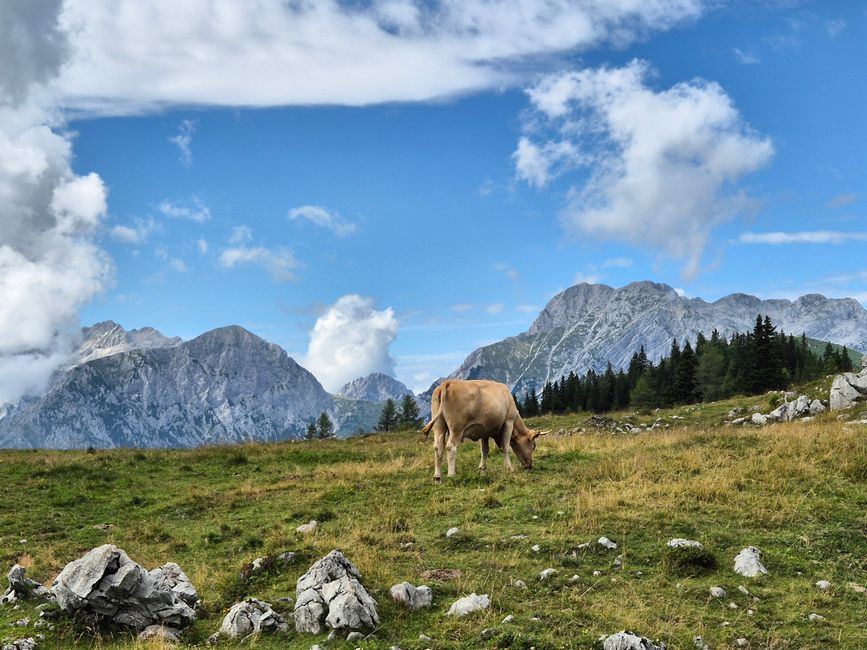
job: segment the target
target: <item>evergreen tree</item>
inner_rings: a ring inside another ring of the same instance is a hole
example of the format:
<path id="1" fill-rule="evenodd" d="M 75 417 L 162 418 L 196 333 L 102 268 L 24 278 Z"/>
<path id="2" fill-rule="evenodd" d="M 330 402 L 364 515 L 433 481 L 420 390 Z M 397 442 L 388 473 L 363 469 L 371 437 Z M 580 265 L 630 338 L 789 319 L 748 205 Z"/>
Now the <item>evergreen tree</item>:
<path id="1" fill-rule="evenodd" d="M 851 372 L 853 369 L 853 363 L 846 346 L 844 346 L 842 350 L 841 357 L 841 363 L 840 372 Z"/>
<path id="2" fill-rule="evenodd" d="M 332 422 L 327 413 L 323 411 L 320 415 L 318 421 L 318 437 L 321 439 L 328 439 L 334 437 L 334 427 Z"/>
<path id="3" fill-rule="evenodd" d="M 398 418 L 401 428 L 406 429 L 415 429 L 420 427 L 422 423 L 419 408 L 413 396 L 408 394 L 403 397 Z"/>
<path id="4" fill-rule="evenodd" d="M 538 416 L 540 412 L 540 407 L 535 389 L 531 389 L 527 394 L 524 401 L 523 410 L 527 417 L 531 417 Z"/>
<path id="5" fill-rule="evenodd" d="M 688 340 L 682 350 L 675 380 L 675 387 L 676 403 L 685 404 L 690 404 L 696 402 L 696 377 L 697 361 L 691 345 Z"/>
<path id="6" fill-rule="evenodd" d="M 386 400 L 377 425 L 376 430 L 382 432 L 389 432 L 395 429 L 398 423 L 397 410 L 396 405 L 393 399 L 390 398 Z"/>
<path id="7" fill-rule="evenodd" d="M 308 425 L 305 434 L 305 440 L 313 440 L 318 437 L 317 426 L 315 421 L 311 421 Z"/>

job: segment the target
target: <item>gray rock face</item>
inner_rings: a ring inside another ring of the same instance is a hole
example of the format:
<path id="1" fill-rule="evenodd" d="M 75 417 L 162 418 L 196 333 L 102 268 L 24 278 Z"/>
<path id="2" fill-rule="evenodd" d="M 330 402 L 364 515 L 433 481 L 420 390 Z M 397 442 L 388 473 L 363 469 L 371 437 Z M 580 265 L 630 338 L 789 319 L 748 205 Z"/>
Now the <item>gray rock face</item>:
<path id="1" fill-rule="evenodd" d="M 431 606 L 432 600 L 432 592 L 429 586 L 423 585 L 416 587 L 408 582 L 402 582 L 391 587 L 390 594 L 394 601 L 413 611 Z"/>
<path id="2" fill-rule="evenodd" d="M 811 403 L 805 395 L 801 395 L 796 400 L 782 404 L 771 412 L 767 417 L 782 422 L 786 422 L 810 415 L 811 411 Z"/>
<path id="3" fill-rule="evenodd" d="M 464 379 L 485 378 L 503 382 L 520 394 L 531 387 L 540 388 L 545 381 L 558 379 L 572 371 L 582 374 L 591 368 L 603 372 L 609 359 L 614 367 L 626 367 L 631 357 L 643 345 L 649 358 L 655 362 L 669 353 L 672 338 L 694 340 L 699 332 L 708 335 L 715 327 L 725 336 L 752 329 L 757 314 L 767 314 L 777 326 L 787 332 L 835 342 L 856 350 L 867 350 L 867 312 L 860 303 L 851 299 L 836 300 L 813 294 L 794 300 L 761 300 L 750 295 L 734 294 L 712 303 L 680 296 L 670 286 L 648 282 L 636 282 L 617 289 L 604 285 L 579 284 L 560 293 L 549 302 L 527 332 L 474 351 L 451 376 Z"/>
<path id="4" fill-rule="evenodd" d="M 383 402 L 388 399 L 392 399 L 398 402 L 406 395 L 413 395 L 412 391 L 404 384 L 398 380 L 382 373 L 377 372 L 364 377 L 360 377 L 344 385 L 337 393 L 343 396 L 355 400 L 365 400 L 375 402 Z"/>
<path id="5" fill-rule="evenodd" d="M 158 625 L 181 629 L 191 624 L 196 618 L 194 610 L 176 594 L 161 568 L 157 579 L 132 560 L 124 551 L 112 545 L 104 545 L 94 549 L 80 559 L 68 564 L 58 576 L 50 590 L 62 610 L 72 615 L 81 614 L 93 617 L 110 627 L 128 628 L 139 631 L 151 625 Z"/>
<path id="6" fill-rule="evenodd" d="M 79 365 L 93 360 L 136 349 L 140 350 L 167 347 L 173 347 L 181 343 L 182 339 L 178 337 L 167 337 L 157 330 L 151 327 L 145 327 L 140 329 L 126 330 L 118 324 L 112 321 L 104 321 L 82 329 L 77 348 L 73 357 L 73 365 Z"/>
<path id="7" fill-rule="evenodd" d="M 45 599 L 50 597 L 49 590 L 37 582 L 32 580 L 26 576 L 26 569 L 22 566 L 16 563 L 10 570 L 7 575 L 9 586 L 0 599 L 0 604 L 5 604 L 12 603 L 20 599 Z"/>
<path id="8" fill-rule="evenodd" d="M 64 372 L 44 396 L 22 402 L 0 421 L 0 447 L 39 447 L 62 448 L 111 447 L 180 447 L 253 441 L 270 441 L 301 437 L 308 422 L 324 411 L 334 416 L 334 401 L 311 374 L 290 358 L 279 346 L 269 343 L 237 326 L 210 331 L 192 340 L 172 347 L 137 349 L 90 361 Z"/>
<path id="9" fill-rule="evenodd" d="M 756 577 L 762 574 L 767 574 L 767 570 L 761 562 L 762 556 L 761 552 L 757 547 L 750 546 L 743 549 L 735 558 L 734 569 L 737 573 L 746 577 Z"/>
<path id="10" fill-rule="evenodd" d="M 195 609 L 199 603 L 199 598 L 196 590 L 186 575 L 176 563 L 170 562 L 149 572 L 150 576 L 154 581 L 155 586 L 159 589 L 166 589 L 172 591 L 176 596 L 190 607 Z"/>
<path id="11" fill-rule="evenodd" d="M 830 392 L 830 410 L 836 410 L 847 409 L 867 399 L 867 369 L 863 369 L 860 373 L 856 374 L 852 373 L 844 373 L 835 377 L 832 384 Z"/>
<path id="12" fill-rule="evenodd" d="M 319 560 L 296 582 L 295 627 L 298 632 L 319 634 L 325 626 L 335 630 L 372 629 L 379 625 L 376 601 L 369 595 L 360 582 L 361 576 L 355 566 L 338 550 L 332 550 L 329 554 Z"/>
<path id="13" fill-rule="evenodd" d="M 272 609 L 271 604 L 253 598 L 249 598 L 232 606 L 223 620 L 218 634 L 232 639 L 242 638 L 254 633 L 267 632 L 287 632 L 289 627 L 284 618 Z"/>
<path id="14" fill-rule="evenodd" d="M 12 641 L 11 641 L 0 646 L 0 650 L 35 650 L 39 647 L 37 641 L 32 637 L 27 637 Z"/>
<path id="15" fill-rule="evenodd" d="M 606 638 L 603 643 L 604 650 L 665 650 L 666 646 L 664 643 L 655 644 L 647 638 L 628 631 L 621 631 Z"/>

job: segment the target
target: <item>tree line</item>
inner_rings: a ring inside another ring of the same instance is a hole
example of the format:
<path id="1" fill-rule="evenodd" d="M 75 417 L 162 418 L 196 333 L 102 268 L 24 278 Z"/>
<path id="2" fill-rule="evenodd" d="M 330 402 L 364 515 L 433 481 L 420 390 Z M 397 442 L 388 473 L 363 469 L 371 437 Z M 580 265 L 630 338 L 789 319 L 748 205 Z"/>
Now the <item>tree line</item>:
<path id="1" fill-rule="evenodd" d="M 733 335 L 727 340 L 715 328 L 709 338 L 699 333 L 693 346 L 688 339 L 682 345 L 675 339 L 667 356 L 655 364 L 649 360 L 643 347 L 632 356 L 628 368 L 615 371 L 610 362 L 603 374 L 590 370 L 582 376 L 572 373 L 553 382 L 546 382 L 539 395 L 535 389 L 530 390 L 521 402 L 513 393 L 521 415 L 528 417 L 541 414 L 585 411 L 598 413 L 629 408 L 653 408 L 722 400 L 740 394 L 752 395 L 811 381 L 828 374 L 852 371 L 852 360 L 845 346 L 840 351 L 827 342 L 822 355 L 812 351 L 805 335 L 798 338 L 777 330 L 769 317 L 758 315 L 752 331 Z"/>

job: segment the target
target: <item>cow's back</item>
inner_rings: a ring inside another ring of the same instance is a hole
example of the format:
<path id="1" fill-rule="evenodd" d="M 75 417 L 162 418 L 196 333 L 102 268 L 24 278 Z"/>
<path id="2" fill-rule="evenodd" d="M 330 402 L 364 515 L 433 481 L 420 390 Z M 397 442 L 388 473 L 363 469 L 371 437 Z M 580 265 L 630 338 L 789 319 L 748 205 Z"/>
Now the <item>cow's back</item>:
<path id="1" fill-rule="evenodd" d="M 487 380 L 462 380 L 450 379 L 445 381 L 438 387 L 440 392 L 439 399 L 441 408 L 449 430 L 474 440 L 487 436 L 496 436 L 506 421 L 513 420 L 518 415 L 510 392 L 504 384 Z"/>

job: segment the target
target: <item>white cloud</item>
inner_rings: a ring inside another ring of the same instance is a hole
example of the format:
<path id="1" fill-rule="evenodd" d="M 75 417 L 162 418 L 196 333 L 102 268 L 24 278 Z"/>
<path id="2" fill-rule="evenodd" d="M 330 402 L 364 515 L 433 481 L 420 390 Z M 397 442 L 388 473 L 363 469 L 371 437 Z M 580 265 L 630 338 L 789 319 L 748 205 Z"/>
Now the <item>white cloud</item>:
<path id="1" fill-rule="evenodd" d="M 513 157 L 518 178 L 536 187 L 543 187 L 551 180 L 565 171 L 570 167 L 574 167 L 581 163 L 583 159 L 574 145 L 568 141 L 550 142 L 538 145 L 525 137 L 521 137 Z"/>
<path id="2" fill-rule="evenodd" d="M 291 209 L 288 214 L 289 219 L 294 221 L 301 220 L 307 221 L 317 226 L 329 229 L 339 237 L 345 237 L 355 232 L 357 228 L 356 224 L 342 219 L 338 213 L 333 213 L 320 206 L 310 205 L 304 205 Z"/>
<path id="3" fill-rule="evenodd" d="M 186 263 L 182 259 L 170 255 L 166 249 L 161 247 L 156 249 L 155 253 L 158 258 L 165 261 L 168 269 L 182 273 L 188 270 Z"/>
<path id="4" fill-rule="evenodd" d="M 685 290 L 681 288 L 674 288 L 675 291 L 679 296 L 684 297 L 688 297 L 688 296 Z"/>
<path id="5" fill-rule="evenodd" d="M 71 140 L 54 112 L 41 100 L 45 92 L 44 85 L 58 72 L 68 52 L 64 34 L 56 27 L 61 5 L 59 0 L 36 2 L 0 2 L 0 128 L 0 305 L 0 405 L 43 388 L 52 372 L 66 360 L 78 329 L 78 309 L 111 283 L 113 267 L 110 258 L 92 242 L 106 214 L 106 187 L 97 174 L 76 175 L 71 166 Z"/>
<path id="6" fill-rule="evenodd" d="M 766 165 L 774 153 L 771 141 L 750 131 L 724 90 L 718 84 L 701 80 L 680 83 L 658 93 L 644 84 L 651 71 L 647 62 L 634 61 L 621 69 L 600 68 L 544 76 L 528 93 L 535 110 L 526 123 L 530 133 L 538 136 L 543 127 L 581 152 L 578 164 L 591 159 L 589 180 L 569 192 L 567 207 L 561 212 L 561 221 L 568 230 L 600 238 L 657 248 L 671 257 L 686 259 L 685 276 L 696 274 L 705 244 L 713 227 L 755 205 L 735 184 L 741 177 Z"/>
<path id="7" fill-rule="evenodd" d="M 475 305 L 467 303 L 457 303 L 459 304 L 454 304 L 449 307 L 451 311 L 455 312 L 460 313 L 466 312 L 474 309 Z"/>
<path id="8" fill-rule="evenodd" d="M 752 65 L 760 63 L 760 59 L 754 54 L 750 52 L 742 50 L 738 48 L 734 48 L 733 52 L 738 61 L 742 64 L 747 65 Z"/>
<path id="9" fill-rule="evenodd" d="M 501 303 L 492 303 L 485 306 L 485 311 L 488 313 L 493 315 L 502 313 L 505 306 Z"/>
<path id="10" fill-rule="evenodd" d="M 165 200 L 159 203 L 157 207 L 159 212 L 168 217 L 172 218 L 189 220 L 200 224 L 210 220 L 211 216 L 210 209 L 202 201 L 199 197 L 194 196 L 187 202 L 176 202 Z"/>
<path id="11" fill-rule="evenodd" d="M 219 262 L 224 269 L 231 269 L 242 266 L 257 266 L 267 271 L 275 281 L 282 282 L 292 281 L 296 279 L 292 271 L 298 264 L 291 250 L 284 248 L 269 248 L 261 246 L 237 246 L 225 248 L 221 251 Z"/>
<path id="12" fill-rule="evenodd" d="M 123 243 L 133 245 L 138 245 L 146 242 L 150 235 L 158 229 L 158 226 L 152 217 L 146 220 L 136 219 L 132 226 L 120 224 L 114 226 L 109 229 L 109 233 L 112 238 Z"/>
<path id="13" fill-rule="evenodd" d="M 495 270 L 504 274 L 508 278 L 513 281 L 516 281 L 521 277 L 518 271 L 509 265 L 503 262 L 499 262 L 494 266 L 494 270 Z"/>
<path id="14" fill-rule="evenodd" d="M 616 258 L 611 258 L 604 261 L 601 266 L 603 269 L 614 268 L 630 268 L 633 264 L 633 259 L 626 257 L 614 257 Z"/>
<path id="15" fill-rule="evenodd" d="M 537 305 L 527 304 L 518 304 L 515 309 L 519 312 L 524 313 L 536 313 L 540 311 L 540 309 Z"/>
<path id="16" fill-rule="evenodd" d="M 747 244 L 765 244 L 774 245 L 797 244 L 840 244 L 850 241 L 862 241 L 867 240 L 867 232 L 818 231 L 778 232 L 761 233 L 747 232 L 741 233 L 738 238 L 739 242 Z"/>
<path id="17" fill-rule="evenodd" d="M 209 249 L 209 245 L 207 241 L 203 238 L 199 238 L 196 242 L 197 247 L 201 255 L 207 255 Z"/>
<path id="18" fill-rule="evenodd" d="M 195 133 L 195 122 L 191 120 L 183 120 L 180 124 L 176 135 L 167 139 L 178 148 L 180 155 L 180 160 L 185 166 L 189 167 L 192 163 L 192 154 L 191 147 L 194 131 Z"/>
<path id="19" fill-rule="evenodd" d="M 858 201 L 859 195 L 855 193 L 842 193 L 834 196 L 828 203 L 828 207 L 839 207 L 853 204 Z"/>
<path id="20" fill-rule="evenodd" d="M 303 363 L 330 392 L 339 389 L 344 383 L 373 372 L 382 372 L 389 375 L 393 374 L 395 363 L 388 350 L 397 335 L 398 323 L 392 309 L 376 310 L 374 299 L 351 294 L 342 297 L 317 319 L 311 334 L 308 350 Z"/>
<path id="21" fill-rule="evenodd" d="M 90 0 L 66 0 L 62 22 L 71 34 L 74 56 L 64 69 L 59 85 L 67 105 L 80 112 L 129 113 L 175 105 L 262 106 L 329 104 L 362 105 L 394 101 L 420 101 L 497 87 L 517 80 L 526 60 L 607 43 L 619 46 L 702 14 L 703 0 L 617 0 L 581 2 L 570 0 L 444 0 L 433 3 L 422 0 L 375 0 L 357 4 L 334 0 L 260 0 L 252 3 L 233 0 L 168 0 L 97 2 Z"/>
<path id="22" fill-rule="evenodd" d="M 241 225 L 233 228 L 229 238 L 229 243 L 234 245 L 246 243 L 252 240 L 253 237 L 252 230 L 248 225 Z"/>

